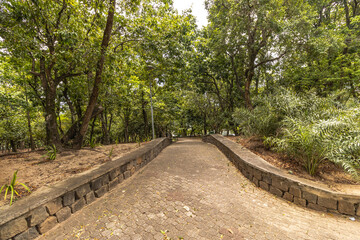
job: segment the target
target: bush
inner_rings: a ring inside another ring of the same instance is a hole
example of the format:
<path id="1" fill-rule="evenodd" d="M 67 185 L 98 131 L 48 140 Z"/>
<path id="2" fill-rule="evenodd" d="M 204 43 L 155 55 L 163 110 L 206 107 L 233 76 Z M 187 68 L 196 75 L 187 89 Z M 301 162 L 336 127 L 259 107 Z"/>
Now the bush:
<path id="1" fill-rule="evenodd" d="M 240 108 L 236 109 L 233 116 L 235 121 L 239 126 L 242 133 L 248 136 L 254 135 L 263 136 L 269 136 L 273 134 L 278 128 L 278 122 L 279 124 L 278 116 L 274 113 L 270 112 L 269 109 L 263 106 L 259 106 L 252 111 L 244 108 Z"/>
<path id="2" fill-rule="evenodd" d="M 254 110 L 250 111 L 245 109 L 237 109 L 233 116 L 242 131 L 244 135 L 256 135 L 264 137 L 266 145 L 276 151 L 282 152 L 292 157 L 302 161 L 304 166 L 308 173 L 312 175 L 316 174 L 317 169 L 324 160 L 330 161 L 344 168 L 344 170 L 350 173 L 355 177 L 358 177 L 360 168 L 360 111 L 355 102 L 340 102 L 336 95 L 325 98 L 319 97 L 311 93 L 306 94 L 296 94 L 284 89 L 279 89 L 275 94 L 254 99 Z"/>
<path id="3" fill-rule="evenodd" d="M 265 143 L 273 147 L 274 150 L 285 153 L 290 156 L 297 159 L 301 160 L 306 171 L 311 175 L 315 175 L 319 166 L 325 158 L 326 150 L 327 150 L 320 136 L 317 134 L 312 125 L 305 125 L 290 118 L 288 118 L 283 122 L 287 122 L 287 127 L 285 128 L 281 138 L 266 138 Z"/>

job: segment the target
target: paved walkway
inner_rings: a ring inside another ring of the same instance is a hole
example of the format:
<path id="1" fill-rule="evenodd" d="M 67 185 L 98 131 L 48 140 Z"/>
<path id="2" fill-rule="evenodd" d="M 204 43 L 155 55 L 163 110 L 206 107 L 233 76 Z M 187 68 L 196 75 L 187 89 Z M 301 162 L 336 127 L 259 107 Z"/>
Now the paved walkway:
<path id="1" fill-rule="evenodd" d="M 123 240 L 132 239 L 170 239 L 174 240 L 183 239 L 205 240 L 232 239 L 329 239 L 353 240 L 360 239 L 360 224 L 358 220 L 352 221 L 347 217 L 335 216 L 302 208 L 278 198 L 256 187 L 244 177 L 237 170 L 215 146 L 202 142 L 197 139 L 185 139 L 168 147 L 155 159 L 135 175 L 121 184 L 105 196 L 75 214 L 68 220 L 60 224 L 40 239 L 119 239 Z"/>

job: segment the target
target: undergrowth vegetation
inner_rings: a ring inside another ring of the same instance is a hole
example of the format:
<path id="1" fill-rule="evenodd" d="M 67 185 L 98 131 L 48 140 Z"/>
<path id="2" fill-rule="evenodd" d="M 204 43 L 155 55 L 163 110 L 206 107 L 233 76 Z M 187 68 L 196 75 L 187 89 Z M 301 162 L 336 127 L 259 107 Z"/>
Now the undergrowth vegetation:
<path id="1" fill-rule="evenodd" d="M 266 96 L 259 97 L 254 99 L 254 110 L 251 111 L 243 108 L 237 109 L 233 116 L 239 126 L 242 133 L 249 136 L 254 135 L 263 137 L 265 145 L 273 150 L 287 154 L 289 157 L 302 161 L 304 167 L 310 175 L 315 175 L 320 164 L 324 161 L 330 161 L 340 166 L 347 172 L 352 174 L 355 178 L 359 179 L 360 167 L 360 109 L 357 102 L 351 99 L 341 100 L 341 93 L 336 94 L 326 97 L 320 97 L 313 94 L 297 94 L 288 90 L 280 89 L 276 93 Z"/>

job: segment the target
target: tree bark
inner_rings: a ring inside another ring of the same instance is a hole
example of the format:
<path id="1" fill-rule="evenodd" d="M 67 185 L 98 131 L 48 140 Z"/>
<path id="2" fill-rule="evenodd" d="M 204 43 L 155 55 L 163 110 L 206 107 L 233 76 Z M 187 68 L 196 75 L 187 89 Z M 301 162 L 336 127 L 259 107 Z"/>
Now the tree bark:
<path id="1" fill-rule="evenodd" d="M 116 0 L 110 0 L 110 5 L 108 13 L 106 25 L 101 46 L 101 51 L 99 59 L 97 63 L 96 73 L 93 88 L 85 114 L 83 118 L 82 124 L 73 145 L 74 149 L 80 149 L 82 145 L 83 140 L 87 131 L 91 116 L 97 101 L 99 93 L 101 81 L 102 81 L 102 73 L 104 65 L 106 51 L 108 47 L 110 40 L 112 29 L 114 17 L 115 10 Z"/>
<path id="2" fill-rule="evenodd" d="M 10 140 L 10 144 L 11 146 L 12 152 L 17 152 L 16 142 L 14 140 Z"/>
<path id="3" fill-rule="evenodd" d="M 146 105 L 147 103 L 144 98 L 144 91 L 141 91 L 141 96 L 142 112 L 144 124 L 144 137 L 147 138 L 148 136 L 148 122 L 146 110 Z"/>
<path id="4" fill-rule="evenodd" d="M 90 138 L 90 142 L 91 142 L 93 137 L 95 124 L 96 120 L 96 116 L 95 116 L 91 125 Z"/>
<path id="5" fill-rule="evenodd" d="M 73 104 L 68 95 L 68 84 L 66 79 L 63 81 L 65 86 L 63 93 L 63 95 L 65 99 L 67 104 L 68 104 L 71 115 L 71 120 L 72 124 L 74 124 L 76 120 L 76 112 Z"/>
<path id="6" fill-rule="evenodd" d="M 251 101 L 250 94 L 251 78 L 247 78 L 245 84 L 245 104 L 247 109 L 252 110 L 253 108 Z"/>
<path id="7" fill-rule="evenodd" d="M 103 138 L 103 143 L 104 145 L 108 145 L 110 144 L 109 133 L 108 135 L 107 125 L 104 117 L 104 113 L 103 113 L 100 115 L 101 119 L 102 126 Z"/>
<path id="8" fill-rule="evenodd" d="M 31 120 L 29 107 L 28 105 L 26 111 L 27 115 L 28 131 L 29 133 L 30 147 L 32 151 L 36 149 L 35 148 L 32 132 Z M 27 105 L 29 104 L 28 101 L 27 94 L 26 96 L 26 101 Z"/>
<path id="9" fill-rule="evenodd" d="M 206 117 L 206 113 L 204 113 L 203 120 L 203 124 L 204 136 L 208 135 L 207 134 L 207 126 Z"/>
<path id="10" fill-rule="evenodd" d="M 48 137 L 49 142 L 46 144 L 55 144 L 57 151 L 62 151 L 62 147 L 58 130 L 56 111 L 56 89 L 57 85 L 55 83 L 51 78 L 50 69 L 46 69 L 45 64 L 45 58 L 41 56 L 40 63 L 40 76 L 42 87 L 45 93 L 45 118 L 46 126 Z"/>
<path id="11" fill-rule="evenodd" d="M 81 120 L 78 120 L 72 125 L 62 138 L 61 141 L 64 145 L 70 145 L 68 144 L 72 141 L 70 140 L 74 140 L 77 134 L 79 129 L 80 123 Z M 104 109 L 103 110 L 102 106 L 96 105 L 94 110 L 93 111 L 91 118 L 91 119 L 102 113 Z"/>

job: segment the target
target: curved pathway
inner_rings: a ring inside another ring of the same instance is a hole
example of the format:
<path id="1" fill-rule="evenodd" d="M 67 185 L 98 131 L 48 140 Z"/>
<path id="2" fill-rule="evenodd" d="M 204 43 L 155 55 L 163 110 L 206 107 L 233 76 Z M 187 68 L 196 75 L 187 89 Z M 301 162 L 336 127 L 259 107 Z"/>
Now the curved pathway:
<path id="1" fill-rule="evenodd" d="M 39 239 L 142 239 L 146 240 L 157 239 L 178 239 L 213 240 L 224 239 L 329 239 L 353 240 L 360 239 L 360 220 L 352 221 L 347 217 L 323 213 L 305 209 L 277 198 L 270 194 L 258 188 L 243 176 L 238 171 L 215 146 L 203 142 L 199 139 L 183 139 L 178 142 L 169 146 L 155 159 L 131 178 L 125 181 L 105 196 L 71 216 L 72 217 L 44 235 Z"/>

